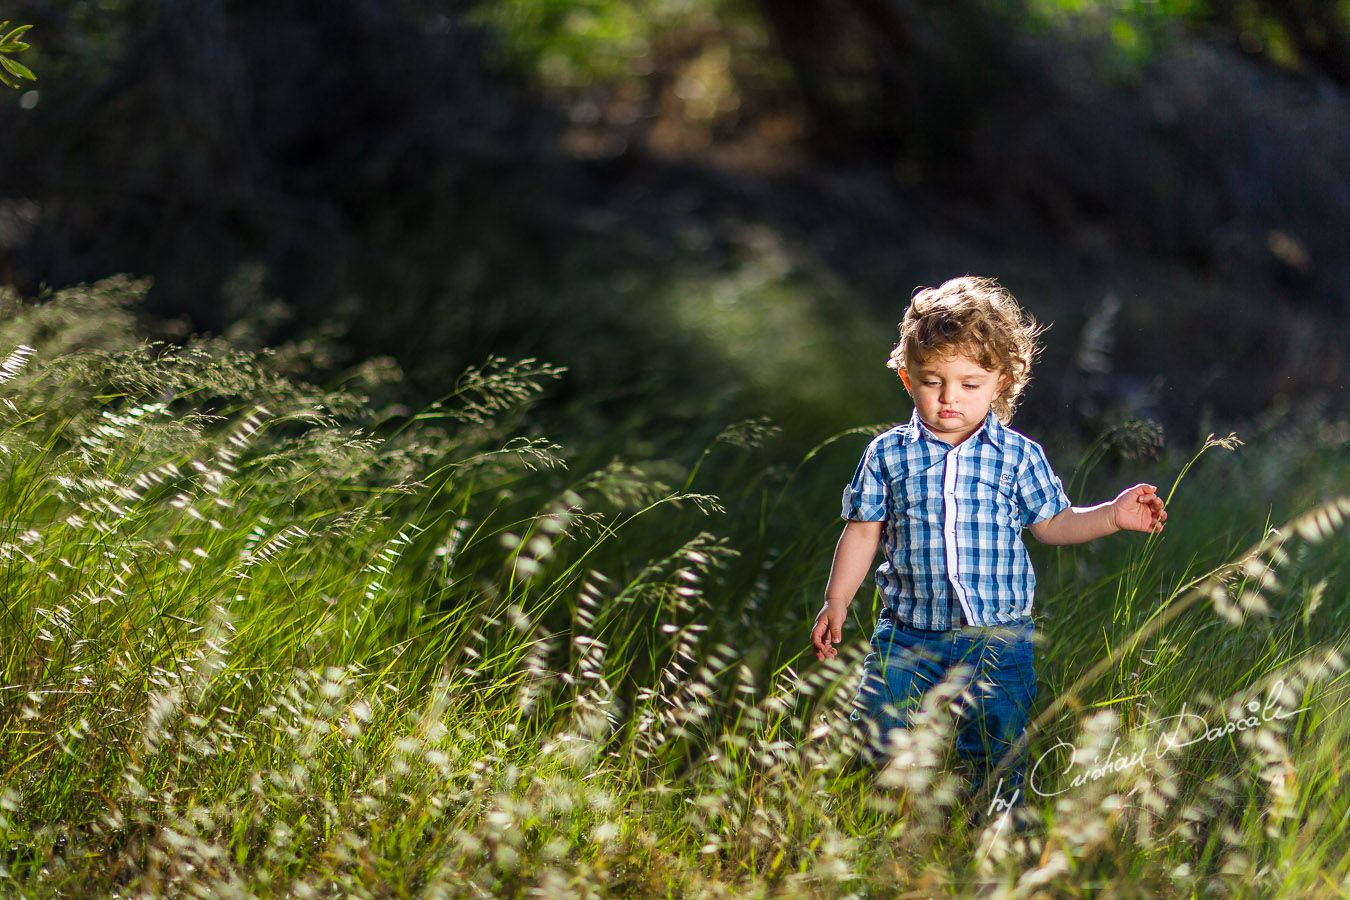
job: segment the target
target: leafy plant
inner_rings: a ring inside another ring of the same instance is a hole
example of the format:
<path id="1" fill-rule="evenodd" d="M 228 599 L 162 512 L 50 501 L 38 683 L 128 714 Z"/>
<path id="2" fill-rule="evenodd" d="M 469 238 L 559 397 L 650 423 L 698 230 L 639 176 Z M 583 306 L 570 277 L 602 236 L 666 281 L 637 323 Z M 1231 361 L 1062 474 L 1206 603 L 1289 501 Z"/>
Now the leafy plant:
<path id="1" fill-rule="evenodd" d="M 9 25 L 8 21 L 0 22 L 0 82 L 14 88 L 20 87 L 20 80 L 36 81 L 36 76 L 28 67 L 14 59 L 13 55 L 28 50 L 31 45 L 19 39 L 33 26 L 29 25 L 21 25 L 4 34 Z"/>

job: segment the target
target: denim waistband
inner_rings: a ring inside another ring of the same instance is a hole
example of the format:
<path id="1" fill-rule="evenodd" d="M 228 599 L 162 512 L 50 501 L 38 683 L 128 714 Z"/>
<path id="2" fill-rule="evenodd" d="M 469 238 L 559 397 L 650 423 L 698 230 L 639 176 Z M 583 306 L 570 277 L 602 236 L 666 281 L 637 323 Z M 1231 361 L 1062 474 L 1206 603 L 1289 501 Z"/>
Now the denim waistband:
<path id="1" fill-rule="evenodd" d="M 916 632 L 933 635 L 940 635 L 952 633 L 983 633 L 993 629 L 1018 629 L 1032 626 L 1034 620 L 1030 617 L 1024 617 L 1005 623 L 993 623 L 989 625 L 961 625 L 948 628 L 930 629 L 923 628 L 900 621 L 889 607 L 883 607 L 881 614 L 881 621 L 891 621 L 895 626 Z"/>

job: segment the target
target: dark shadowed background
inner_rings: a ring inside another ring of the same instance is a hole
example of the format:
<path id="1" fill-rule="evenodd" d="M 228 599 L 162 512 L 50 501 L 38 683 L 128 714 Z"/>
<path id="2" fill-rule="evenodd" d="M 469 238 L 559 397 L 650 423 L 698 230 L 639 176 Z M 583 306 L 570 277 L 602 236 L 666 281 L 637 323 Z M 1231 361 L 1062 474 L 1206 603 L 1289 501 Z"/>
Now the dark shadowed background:
<path id="1" fill-rule="evenodd" d="M 1016 426 L 1074 444 L 1130 419 L 1152 420 L 1183 445 L 1291 407 L 1316 415 L 1345 410 L 1347 314 L 1350 310 L 1350 4 L 1328 0 L 1180 0 L 1148 2 L 921 0 L 500 0 L 496 2 L 233 0 L 32 0 L 10 4 L 7 17 L 34 25 L 25 59 L 40 81 L 0 95 L 0 280 L 28 294 L 123 272 L 154 279 L 144 307 L 155 335 L 213 331 L 254 346 L 314 335 L 316 371 L 332 376 L 370 356 L 390 357 L 405 376 L 382 387 L 381 401 L 415 408 L 445 393 L 457 372 L 492 355 L 535 356 L 569 368 L 537 414 L 645 454 L 690 436 L 702 441 L 738 417 L 769 415 L 797 445 L 859 423 L 907 418 L 908 402 L 884 362 L 912 289 L 966 273 L 998 275 L 1040 320 L 1054 323 Z"/>

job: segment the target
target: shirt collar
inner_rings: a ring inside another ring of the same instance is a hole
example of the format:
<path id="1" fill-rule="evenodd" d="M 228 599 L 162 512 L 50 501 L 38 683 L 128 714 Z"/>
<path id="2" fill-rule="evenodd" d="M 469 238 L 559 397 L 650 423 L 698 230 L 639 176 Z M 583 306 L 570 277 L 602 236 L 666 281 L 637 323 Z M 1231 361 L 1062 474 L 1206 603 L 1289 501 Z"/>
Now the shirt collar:
<path id="1" fill-rule="evenodd" d="M 983 438 L 999 450 L 1003 450 L 1004 427 L 991 408 L 987 413 L 983 426 L 972 435 L 971 440 L 978 440 Z M 911 426 L 904 440 L 906 444 L 920 440 L 926 435 L 931 437 L 931 433 L 923 423 L 915 407 L 910 422 Z"/>

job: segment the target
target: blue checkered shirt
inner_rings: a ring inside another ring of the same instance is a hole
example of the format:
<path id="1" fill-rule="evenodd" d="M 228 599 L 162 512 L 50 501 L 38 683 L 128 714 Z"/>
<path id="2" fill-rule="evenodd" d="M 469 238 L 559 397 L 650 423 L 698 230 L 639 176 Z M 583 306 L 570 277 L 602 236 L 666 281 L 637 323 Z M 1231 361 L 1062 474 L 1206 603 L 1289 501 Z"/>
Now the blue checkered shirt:
<path id="1" fill-rule="evenodd" d="M 1041 445 L 1000 422 L 991 410 L 979 430 L 956 447 L 934 437 L 915 412 L 910 421 L 887 430 L 870 441 L 841 500 L 844 520 L 883 521 L 884 560 L 874 573 L 884 603 L 898 621 L 915 628 L 934 629 L 1014 623 L 1030 617 L 1036 579 L 1021 533 L 1023 527 L 1046 520 L 1071 505 L 1060 480 L 1051 468 Z"/>

